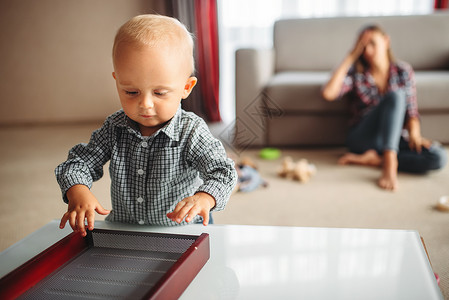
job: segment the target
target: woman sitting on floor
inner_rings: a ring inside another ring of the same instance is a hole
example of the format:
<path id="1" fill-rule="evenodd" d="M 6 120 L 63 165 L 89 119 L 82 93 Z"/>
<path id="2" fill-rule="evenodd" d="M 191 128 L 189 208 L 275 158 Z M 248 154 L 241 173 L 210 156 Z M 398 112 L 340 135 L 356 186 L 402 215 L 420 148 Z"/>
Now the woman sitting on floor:
<path id="1" fill-rule="evenodd" d="M 391 52 L 389 36 L 377 25 L 371 25 L 362 30 L 355 45 L 351 51 L 333 73 L 329 81 L 323 86 L 322 95 L 326 100 L 331 101 L 341 98 L 348 93 L 352 115 L 351 125 L 347 138 L 347 145 L 350 151 L 339 159 L 339 164 L 356 164 L 372 166 L 382 166 L 382 174 L 377 182 L 380 187 L 387 190 L 394 190 L 398 189 L 397 171 L 421 173 L 442 168 L 446 164 L 447 158 L 445 150 L 439 143 L 429 141 L 421 136 L 420 123 L 416 95 L 414 72 L 411 66 L 407 63 L 394 60 Z"/>

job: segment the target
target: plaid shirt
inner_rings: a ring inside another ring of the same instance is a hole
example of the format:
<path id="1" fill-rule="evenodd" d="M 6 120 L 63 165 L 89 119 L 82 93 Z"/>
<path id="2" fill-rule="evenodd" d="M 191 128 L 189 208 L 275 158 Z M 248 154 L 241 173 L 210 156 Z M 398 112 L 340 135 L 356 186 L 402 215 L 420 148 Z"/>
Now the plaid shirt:
<path id="1" fill-rule="evenodd" d="M 105 220 L 139 224 L 172 226 L 179 224 L 167 218 L 166 214 L 174 209 L 177 203 L 199 191 L 205 192 L 215 197 L 216 205 L 213 210 L 223 210 L 237 181 L 237 177 L 233 161 L 228 158 L 220 141 L 213 137 L 204 121 L 193 113 L 187 112 L 179 108 L 172 120 L 164 127 L 151 136 L 142 136 L 135 122 L 128 118 L 122 110 L 108 117 L 101 128 L 94 131 L 88 144 L 83 143 L 75 146 L 69 151 L 68 160 L 61 164 L 54 170 L 63 194 L 64 200 L 67 204 L 66 192 L 72 185 L 81 184 L 91 187 L 93 182 L 102 177 L 104 164 L 110 160 L 111 191 L 112 211 Z M 202 217 L 198 216 L 192 222 L 200 221 Z M 181 224 L 186 224 L 184 220 Z"/>
<path id="2" fill-rule="evenodd" d="M 350 103 L 350 109 L 353 116 L 350 125 L 356 125 L 362 118 L 366 114 L 374 107 L 378 105 L 383 95 L 380 93 L 370 72 L 367 70 L 362 73 L 357 73 L 353 66 L 348 72 L 343 84 L 340 94 L 340 99 L 343 95 L 348 94 Z M 394 62 L 390 64 L 389 77 L 386 92 L 395 91 L 402 88 L 405 91 L 407 104 L 405 121 L 412 117 L 419 117 L 416 94 L 416 90 L 414 72 L 411 66 L 404 62 Z"/>

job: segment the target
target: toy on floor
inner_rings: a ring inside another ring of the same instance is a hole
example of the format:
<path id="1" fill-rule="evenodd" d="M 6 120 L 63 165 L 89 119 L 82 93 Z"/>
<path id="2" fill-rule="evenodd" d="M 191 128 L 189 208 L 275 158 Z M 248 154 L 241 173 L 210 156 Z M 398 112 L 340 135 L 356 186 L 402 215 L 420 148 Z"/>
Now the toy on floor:
<path id="1" fill-rule="evenodd" d="M 316 174 L 316 169 L 315 165 L 309 163 L 307 159 L 301 159 L 295 163 L 290 156 L 286 156 L 283 161 L 281 167 L 278 172 L 278 175 L 285 178 L 290 178 L 304 183 L 309 181 L 312 176 Z"/>
<path id="2" fill-rule="evenodd" d="M 236 168 L 238 176 L 237 191 L 244 192 L 250 192 L 256 189 L 261 186 L 266 188 L 269 184 L 262 178 L 257 170 L 256 164 L 248 157 L 244 157 L 240 160 L 240 164 L 236 164 Z"/>
<path id="3" fill-rule="evenodd" d="M 447 196 L 442 196 L 439 200 L 436 206 L 436 209 L 440 210 L 438 211 L 449 212 L 449 197 Z"/>
<path id="4" fill-rule="evenodd" d="M 277 159 L 281 156 L 281 152 L 279 149 L 275 148 L 267 147 L 268 148 L 263 148 L 259 153 L 260 158 L 267 160 L 273 160 Z"/>

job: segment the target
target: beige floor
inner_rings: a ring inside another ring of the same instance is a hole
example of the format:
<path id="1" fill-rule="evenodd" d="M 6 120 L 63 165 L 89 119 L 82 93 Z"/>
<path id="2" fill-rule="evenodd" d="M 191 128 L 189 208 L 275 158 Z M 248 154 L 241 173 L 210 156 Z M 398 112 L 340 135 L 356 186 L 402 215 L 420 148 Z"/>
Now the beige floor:
<path id="1" fill-rule="evenodd" d="M 380 170 L 353 166 L 338 166 L 335 162 L 344 149 L 307 149 L 283 150 L 283 156 L 290 155 L 295 159 L 306 158 L 316 165 L 318 172 L 309 183 L 303 184 L 277 177 L 276 172 L 281 160 L 269 161 L 258 160 L 256 149 L 237 154 L 251 157 L 258 163 L 260 172 L 269 183 L 268 188 L 260 189 L 250 193 L 237 193 L 232 196 L 225 211 L 214 214 L 215 222 L 222 224 L 243 224 L 289 226 L 345 227 L 368 228 L 409 229 L 418 231 L 424 238 L 434 269 L 441 277 L 441 288 L 445 297 L 449 299 L 449 213 L 442 213 L 433 208 L 440 196 L 449 194 L 449 168 L 423 176 L 399 174 L 400 188 L 395 194 L 381 190 L 374 185 Z M 53 219 L 59 218 L 67 208 L 62 202 L 60 192 L 53 173 L 54 167 L 66 158 L 68 149 L 76 143 L 88 141 L 91 131 L 100 124 L 89 124 L 74 126 L 12 127 L 0 129 L 0 252 Z M 95 184 L 93 190 L 105 207 L 109 207 L 109 180 L 107 176 Z"/>

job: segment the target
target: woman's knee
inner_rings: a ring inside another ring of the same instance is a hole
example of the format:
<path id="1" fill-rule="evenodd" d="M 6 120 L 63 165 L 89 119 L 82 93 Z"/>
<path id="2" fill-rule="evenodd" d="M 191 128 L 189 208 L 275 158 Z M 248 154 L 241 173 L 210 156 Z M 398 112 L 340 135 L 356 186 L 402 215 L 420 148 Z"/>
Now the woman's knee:
<path id="1" fill-rule="evenodd" d="M 434 142 L 431 146 L 429 150 L 429 162 L 430 160 L 429 166 L 429 170 L 435 170 L 442 169 L 447 163 L 447 159 L 448 161 L 446 150 L 438 143 Z"/>
<path id="2" fill-rule="evenodd" d="M 411 173 L 424 174 L 430 171 L 438 170 L 443 168 L 446 164 L 448 160 L 446 150 L 438 142 L 434 142 L 429 149 L 423 148 L 421 153 L 402 147 L 399 153 L 398 153 L 399 171 L 407 172 Z"/>
<path id="3" fill-rule="evenodd" d="M 397 90 L 388 92 L 384 97 L 384 99 L 383 104 L 387 106 L 391 109 L 396 109 L 400 111 L 404 111 L 405 113 L 406 105 L 406 96 L 405 91 L 401 90 L 403 89 L 399 89 Z"/>

